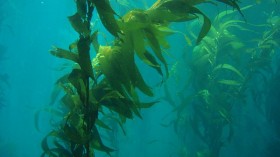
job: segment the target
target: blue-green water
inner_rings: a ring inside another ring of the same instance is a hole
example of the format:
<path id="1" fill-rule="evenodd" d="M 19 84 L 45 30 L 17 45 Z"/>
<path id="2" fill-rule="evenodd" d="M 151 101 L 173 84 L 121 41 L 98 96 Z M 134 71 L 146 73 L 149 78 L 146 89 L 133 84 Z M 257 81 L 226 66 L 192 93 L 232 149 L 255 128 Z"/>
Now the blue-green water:
<path id="1" fill-rule="evenodd" d="M 170 47 L 166 48 L 162 47 L 163 55 L 166 59 L 169 71 L 169 77 L 164 72 L 164 67 L 161 62 L 163 76 L 144 64 L 137 56 L 135 61 L 143 77 L 154 93 L 154 97 L 148 97 L 139 91 L 140 99 L 146 101 L 159 101 L 154 106 L 141 110 L 142 119 L 136 116 L 132 119 L 128 119 L 123 125 L 124 133 L 116 121 L 104 120 L 113 130 L 109 131 L 98 127 L 101 137 L 106 145 L 117 151 L 111 153 L 113 157 L 152 157 L 156 156 L 165 157 L 246 157 L 250 156 L 259 157 L 277 157 L 280 153 L 280 106 L 279 81 L 280 5 L 274 1 L 261 1 L 258 5 L 255 0 L 245 1 L 239 3 L 244 18 L 238 11 L 232 12 L 232 7 L 215 1 L 216 5 L 205 3 L 197 6 L 213 23 L 213 27 L 203 41 L 196 45 L 196 40 L 203 23 L 203 17 L 197 14 L 199 18 L 184 22 L 171 23 L 168 27 L 176 32 L 166 38 Z M 62 0 L 0 0 L 0 157 L 36 157 L 42 154 L 41 141 L 51 131 L 58 128 L 53 127 L 62 118 L 49 110 L 60 108 L 59 99 L 52 103 L 52 95 L 57 79 L 74 67 L 73 63 L 51 55 L 49 51 L 53 46 L 68 49 L 69 45 L 79 37 L 72 27 L 67 17 L 74 14 L 76 10 L 74 1 Z M 136 8 L 145 10 L 156 2 L 153 0 L 110 0 L 112 7 L 119 16 L 114 16 L 118 18 Z M 92 22 L 93 29 L 100 32 L 98 37 L 101 45 L 113 45 L 114 38 L 104 27 L 95 10 Z M 215 17 L 226 9 L 225 16 L 215 22 Z M 105 152 L 96 151 L 96 157 L 107 156 Z M 96 57 L 93 52 L 91 58 Z"/>

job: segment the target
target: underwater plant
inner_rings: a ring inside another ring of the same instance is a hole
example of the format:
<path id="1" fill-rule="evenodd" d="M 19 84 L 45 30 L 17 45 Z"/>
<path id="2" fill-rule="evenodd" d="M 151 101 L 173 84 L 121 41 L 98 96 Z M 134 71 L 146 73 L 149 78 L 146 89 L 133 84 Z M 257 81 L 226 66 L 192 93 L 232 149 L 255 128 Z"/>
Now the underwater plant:
<path id="1" fill-rule="evenodd" d="M 279 150 L 280 144 L 278 139 L 280 138 L 280 123 L 279 118 L 280 120 L 279 114 L 280 110 L 279 103 L 280 99 L 280 94 L 279 90 L 278 90 L 280 86 L 279 82 L 280 76 L 279 69 L 279 65 L 278 65 L 276 73 L 273 74 L 269 80 L 268 86 L 266 86 L 266 91 L 264 103 L 265 116 L 273 131 L 272 132 L 271 138 L 269 143 L 267 144 L 266 148 L 265 153 L 267 157 L 271 157 L 274 156 L 279 153 Z M 279 62 L 279 57 L 278 60 Z"/>
<path id="2" fill-rule="evenodd" d="M 251 96 L 254 103 L 254 106 L 260 115 L 264 117 L 271 128 L 272 132 L 266 147 L 265 148 L 265 155 L 269 157 L 279 153 L 279 140 L 280 135 L 279 118 L 279 114 L 278 114 L 280 110 L 279 105 L 279 78 L 279 57 L 280 35 L 280 19 L 278 15 L 272 12 L 267 19 L 267 29 L 263 32 L 263 36 L 257 40 L 257 47 L 249 50 L 251 58 L 248 64 L 249 69 L 248 76 L 251 83 L 248 83 L 248 92 Z M 257 83 L 257 85 L 253 85 Z"/>
<path id="3" fill-rule="evenodd" d="M 270 86 L 270 81 L 273 77 L 277 76 L 277 72 L 276 68 L 278 64 L 277 61 L 278 55 L 277 51 L 279 47 L 280 42 L 280 38 L 279 34 L 280 30 L 280 18 L 272 12 L 270 16 L 267 19 L 267 23 L 263 26 L 267 29 L 262 33 L 262 37 L 258 37 L 256 40 L 256 47 L 247 50 L 247 54 L 249 55 L 247 63 L 245 66 L 246 72 L 246 84 L 244 90 L 246 90 L 247 94 L 251 96 L 255 107 L 261 115 L 265 115 L 266 109 L 265 103 L 268 91 L 268 87 Z"/>
<path id="4" fill-rule="evenodd" d="M 246 78 L 242 70 L 246 63 L 243 63 L 242 55 L 244 55 L 246 50 L 245 42 L 241 38 L 234 34 L 234 30 L 246 32 L 250 32 L 244 21 L 232 19 L 236 11 L 227 10 L 220 13 L 215 17 L 209 32 L 202 40 L 199 44 L 194 47 L 191 55 L 185 55 L 182 66 L 187 67 L 189 72 L 188 78 L 184 80 L 185 87 L 178 92 L 179 103 L 173 105 L 176 118 L 172 123 L 176 132 L 180 139 L 186 156 L 219 157 L 221 148 L 231 141 L 234 133 L 233 125 L 234 117 L 232 113 L 232 108 L 245 101 L 245 94 L 242 89 L 245 83 Z M 170 97 L 166 99 L 170 103 L 178 102 L 173 100 Z M 243 10 L 251 8 L 253 6 L 249 6 L 239 9 Z M 165 95 L 170 95 L 167 89 Z"/>
<path id="5" fill-rule="evenodd" d="M 153 93 L 151 89 L 145 82 L 135 62 L 135 54 L 146 64 L 154 69 L 161 75 L 168 74 L 168 67 L 165 59 L 162 53 L 162 48 L 169 48 L 169 43 L 164 39 L 167 36 L 177 32 L 168 27 L 171 22 L 180 22 L 192 20 L 202 16 L 204 20 L 202 28 L 197 39 L 197 44 L 205 37 L 209 30 L 211 25 L 209 18 L 197 8 L 194 6 L 207 1 L 201 0 L 186 1 L 166 0 L 159 0 L 146 10 L 136 9 L 131 10 L 122 17 L 118 16 L 112 8 L 108 0 L 75 0 L 77 12 L 68 18 L 73 28 L 78 34 L 79 38 L 69 46 L 69 50 L 55 47 L 50 51 L 52 55 L 72 61 L 74 65 L 70 73 L 66 74 L 56 81 L 56 86 L 63 88 L 64 93 L 61 99 L 63 117 L 54 130 L 49 133 L 42 141 L 43 156 L 50 156 L 54 157 L 58 156 L 93 157 L 97 150 L 110 154 L 114 149 L 105 145 L 101 137 L 99 129 L 102 128 L 109 130 L 113 130 L 102 118 L 109 117 L 108 113 L 113 112 L 118 117 L 110 118 L 116 121 L 122 126 L 126 119 L 132 119 L 135 115 L 141 118 L 140 109 L 147 108 L 158 102 L 154 101 L 142 103 L 137 93 L 140 92 L 148 96 L 153 97 Z M 96 9 L 102 23 L 109 33 L 115 37 L 115 39 L 112 45 L 101 46 L 98 42 L 98 31 L 94 31 L 91 25 L 93 14 Z M 236 0 L 217 0 L 236 9 L 242 14 Z M 162 70 L 160 64 L 164 64 L 165 74 Z M 93 52 L 97 53 L 95 57 L 90 57 Z"/>
<path id="6" fill-rule="evenodd" d="M 220 13 L 215 17 L 210 30 L 200 43 L 193 50 L 191 55 L 185 55 L 182 65 L 188 68 L 189 76 L 184 81 L 185 86 L 176 96 L 176 102 L 171 96 L 169 91 L 165 90 L 166 99 L 173 107 L 177 118 L 169 123 L 173 125 L 182 145 L 179 156 L 191 156 L 216 157 L 220 155 L 220 150 L 232 141 L 236 132 L 239 128 L 234 124 L 238 124 L 236 109 L 248 107 L 250 102 L 253 102 L 254 110 L 258 110 L 266 113 L 275 126 L 274 127 L 279 128 L 278 122 L 276 114 L 279 108 L 276 104 L 278 101 L 277 82 L 279 78 L 275 71 L 275 64 L 278 65 L 279 57 L 276 53 L 279 49 L 279 17 L 274 14 L 268 19 L 269 24 L 261 24 L 261 25 L 246 23 L 241 20 L 235 20 L 232 16 L 235 11 L 228 10 Z M 252 37 L 256 37 L 260 34 L 252 30 L 260 27 L 265 27 L 262 38 L 256 40 L 250 41 L 246 38 L 242 37 L 242 33 Z M 274 152 L 279 146 L 270 146 L 280 142 L 273 142 L 268 147 L 268 155 L 270 150 Z M 242 11 L 253 7 L 252 5 L 239 9 Z M 194 30 L 190 26 L 188 30 Z M 264 106 L 267 103 L 272 105 Z"/>

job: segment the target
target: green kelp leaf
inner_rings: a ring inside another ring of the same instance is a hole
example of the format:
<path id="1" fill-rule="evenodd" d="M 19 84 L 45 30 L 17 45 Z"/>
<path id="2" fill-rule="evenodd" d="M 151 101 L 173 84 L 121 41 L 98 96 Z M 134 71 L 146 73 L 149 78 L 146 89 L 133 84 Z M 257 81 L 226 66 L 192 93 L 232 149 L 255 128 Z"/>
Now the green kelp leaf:
<path id="1" fill-rule="evenodd" d="M 43 112 L 47 112 L 54 116 L 63 117 L 65 115 L 61 110 L 51 107 L 47 106 L 41 109 L 36 111 L 34 115 L 34 122 L 36 130 L 40 132 L 40 121 L 39 123 L 41 113 Z"/>
<path id="2" fill-rule="evenodd" d="M 146 58 L 144 54 L 145 52 L 145 50 L 144 35 L 142 31 L 143 30 L 136 30 L 132 32 L 131 31 L 131 35 L 134 49 L 137 55 L 142 61 L 148 65 L 153 66 L 153 64 Z"/>
<path id="3" fill-rule="evenodd" d="M 245 78 L 241 73 L 241 72 L 231 65 L 227 64 L 220 64 L 216 66 L 213 70 L 213 72 L 221 69 L 226 69 L 231 71 L 235 73 L 243 80 L 245 80 Z"/>
<path id="4" fill-rule="evenodd" d="M 98 41 L 98 31 L 94 31 L 92 35 L 91 36 L 92 46 L 93 44 L 94 49 L 96 52 L 97 53 L 98 53 L 100 45 Z"/>
<path id="5" fill-rule="evenodd" d="M 74 64 L 69 62 L 65 62 L 61 64 L 54 68 L 52 68 L 54 71 L 59 72 L 66 72 L 72 69 L 73 68 L 77 68 L 80 66 L 76 63 L 74 63 Z M 59 87 L 60 87 L 60 81 L 59 84 L 55 84 Z"/>
<path id="6" fill-rule="evenodd" d="M 50 151 L 50 149 L 48 145 L 48 141 L 47 141 L 49 136 L 47 135 L 42 141 L 41 146 L 44 152 L 46 153 Z"/>
<path id="7" fill-rule="evenodd" d="M 97 64 L 99 72 L 100 71 L 104 74 L 105 78 L 109 81 L 108 82 L 112 87 L 117 89 L 121 91 L 121 89 L 119 85 L 121 81 L 119 77 L 116 73 L 118 69 L 119 65 L 114 65 L 117 64 L 113 62 L 113 57 L 115 56 L 115 52 L 113 50 L 111 46 L 100 46 L 99 50 L 96 57 L 95 64 Z M 97 99 L 98 101 L 98 98 Z"/>
<path id="8" fill-rule="evenodd" d="M 69 78 L 69 74 L 67 74 L 69 73 L 65 74 L 58 79 L 57 80 L 55 83 L 55 85 L 60 87 L 62 84 L 66 84 L 69 83 L 68 76 Z"/>
<path id="9" fill-rule="evenodd" d="M 131 100 L 131 109 L 133 113 L 141 119 L 142 119 L 142 117 L 140 113 L 140 109 L 139 111 L 140 105 L 142 103 L 140 103 L 138 95 L 134 88 L 132 89 L 131 90 L 130 96 L 125 96 L 127 97 L 130 102 Z"/>
<path id="10" fill-rule="evenodd" d="M 142 61 L 146 64 L 154 68 L 162 75 L 163 75 L 159 64 L 157 62 L 155 58 L 145 49 L 144 36 L 143 32 L 140 30 L 136 30 L 132 32 L 132 39 L 135 51 L 137 55 L 140 59 Z"/>
<path id="11" fill-rule="evenodd" d="M 58 99 L 61 94 L 63 90 L 62 89 L 59 85 L 56 84 L 53 88 L 52 91 L 49 104 L 47 105 L 52 106 L 56 103 L 57 101 L 58 103 Z"/>
<path id="12" fill-rule="evenodd" d="M 56 147 L 58 148 L 62 148 L 63 150 L 64 146 L 61 144 L 60 144 L 58 140 L 54 140 L 54 142 L 53 142 Z"/>
<path id="13" fill-rule="evenodd" d="M 102 121 L 103 120 L 96 119 L 95 124 L 103 128 L 108 130 L 112 130 L 109 126 Z"/>
<path id="14" fill-rule="evenodd" d="M 79 130 L 75 127 L 71 125 L 67 124 L 65 124 L 63 128 L 63 133 L 66 138 L 71 142 L 78 144 L 84 144 L 91 140 L 92 139 L 94 135 L 89 134 L 89 135 L 84 134 L 81 130 Z"/>
<path id="15" fill-rule="evenodd" d="M 243 48 L 245 46 L 244 43 L 243 43 L 239 41 L 233 41 L 229 42 L 223 46 L 230 46 L 231 49 L 236 50 Z"/>
<path id="16" fill-rule="evenodd" d="M 77 13 L 73 15 L 68 17 L 69 20 L 72 26 L 75 30 L 77 32 L 82 35 L 86 36 L 90 34 L 90 30 L 89 30 L 87 22 L 83 20 L 79 13 Z"/>
<path id="17" fill-rule="evenodd" d="M 123 16 L 121 21 L 119 23 L 120 26 L 124 32 L 127 32 L 140 30 L 145 28 L 151 23 L 150 19 L 146 13 L 142 10 L 138 9 L 133 9 Z"/>
<path id="18" fill-rule="evenodd" d="M 277 39 L 269 39 L 264 42 L 265 43 L 259 46 L 259 48 L 264 45 L 269 45 L 270 46 L 270 48 L 273 48 L 274 45 L 275 47 L 279 47 L 279 45 L 280 43 L 278 43 L 279 41 L 277 41 Z M 278 38 L 279 39 L 279 38 Z"/>
<path id="19" fill-rule="evenodd" d="M 197 39 L 197 44 L 200 43 L 200 42 L 208 33 L 211 27 L 211 22 L 209 18 L 203 13 L 198 9 L 194 7 L 190 7 L 190 13 L 195 14 L 197 14 L 202 15 L 204 20 L 203 25 Z"/>
<path id="20" fill-rule="evenodd" d="M 69 45 L 69 51 L 75 53 L 77 53 L 77 42 L 79 41 L 76 41 L 72 43 Z"/>
<path id="21" fill-rule="evenodd" d="M 73 157 L 72 153 L 66 149 L 64 148 L 52 148 L 51 151 L 56 153 L 57 155 L 58 153 L 57 157 Z"/>
<path id="22" fill-rule="evenodd" d="M 114 90 L 110 91 L 108 89 L 108 93 L 107 93 L 99 100 L 100 102 L 103 101 L 114 99 L 123 99 L 126 98 L 122 95 L 121 94 L 119 91 Z"/>
<path id="23" fill-rule="evenodd" d="M 218 83 L 225 84 L 225 85 L 238 86 L 242 85 L 243 84 L 235 80 L 228 80 L 222 79 L 224 80 L 219 80 Z"/>
<path id="24" fill-rule="evenodd" d="M 100 47 L 100 50 L 97 56 L 100 64 L 100 68 L 102 72 L 108 80 L 112 87 L 117 90 L 122 94 L 126 92 L 127 92 L 131 95 L 131 91 L 135 88 L 139 88 L 143 93 L 148 95 L 152 95 L 152 93 L 148 86 L 144 82 L 142 77 L 139 73 L 134 60 L 134 55 L 133 50 L 130 49 L 122 46 L 123 47 L 115 46 L 111 47 L 107 46 L 108 47 Z"/>
<path id="25" fill-rule="evenodd" d="M 77 63 L 79 58 L 77 54 L 71 52 L 57 47 L 53 47 L 51 51 L 50 49 L 50 53 L 55 56 L 61 58 L 67 59 L 73 61 Z"/>
<path id="26" fill-rule="evenodd" d="M 68 150 L 61 144 L 56 140 L 54 140 L 54 145 L 57 147 L 55 148 L 50 149 L 52 150 L 52 151 L 57 153 L 59 157 L 72 157 L 73 156 L 69 150 Z"/>
<path id="27" fill-rule="evenodd" d="M 130 0 L 116 0 L 118 4 L 119 5 L 123 7 L 121 8 L 125 8 L 127 10 L 131 8 L 133 6 L 135 5 L 133 5 L 128 1 Z"/>
<path id="28" fill-rule="evenodd" d="M 134 86 L 138 88 L 145 94 L 152 97 L 154 95 L 151 89 L 146 83 L 141 75 L 141 74 L 138 69 L 139 68 L 135 67 L 135 73 L 132 75 L 131 76 L 132 79 L 131 80 Z"/>
<path id="29" fill-rule="evenodd" d="M 104 82 L 95 87 L 92 91 L 92 95 L 95 97 L 99 104 L 101 104 L 108 108 L 110 110 L 115 111 L 115 112 L 128 118 L 132 118 L 132 113 L 131 108 L 133 105 L 133 101 L 129 100 L 129 98 L 124 96 L 118 91 L 110 88 L 106 82 Z"/>
<path id="30" fill-rule="evenodd" d="M 189 2 L 181 1 L 167 0 L 169 1 L 163 1 L 158 4 L 157 7 L 151 7 L 151 9 L 147 10 L 147 12 L 149 15 L 152 21 L 161 23 L 168 22 L 182 22 L 192 20 L 198 17 L 191 15 L 189 11 L 189 7 L 190 9 L 191 5 L 189 5 Z"/>
<path id="31" fill-rule="evenodd" d="M 126 118 L 120 115 L 118 119 L 117 117 L 110 115 L 106 115 L 106 119 L 107 118 L 111 119 L 118 123 L 119 127 L 120 127 L 124 135 L 126 135 L 126 134 L 123 124 L 125 123 L 126 119 Z"/>
<path id="32" fill-rule="evenodd" d="M 202 99 L 208 104 L 210 104 L 211 98 L 212 97 L 211 94 L 208 89 L 202 89 L 204 90 L 200 90 L 197 94 L 198 97 Z"/>
<path id="33" fill-rule="evenodd" d="M 145 56 L 147 60 L 149 60 L 150 63 L 152 63 L 151 68 L 152 66 L 155 70 L 156 69 L 157 72 L 162 76 L 163 76 L 163 74 L 159 63 L 157 62 L 155 57 L 146 50 L 144 54 L 144 56 Z"/>
<path id="34" fill-rule="evenodd" d="M 227 16 L 230 15 L 236 12 L 236 10 L 226 10 L 221 12 L 215 17 L 214 22 L 215 23 L 217 23 L 220 19 L 224 19 L 226 15 Z M 254 6 L 255 5 L 249 5 L 247 6 L 246 6 L 240 9 L 241 11 L 246 10 Z"/>
<path id="35" fill-rule="evenodd" d="M 259 45 L 258 48 L 261 49 L 272 49 L 272 45 L 270 44 L 261 44 L 263 45 Z"/>
<path id="36" fill-rule="evenodd" d="M 92 0 L 96 7 L 97 11 L 104 26 L 110 33 L 116 37 L 118 36 L 118 33 L 121 33 L 120 29 L 115 19 L 114 15 L 116 15 L 115 11 L 114 11 L 110 5 L 109 1 L 107 0 Z"/>
<path id="37" fill-rule="evenodd" d="M 41 156 L 42 157 L 48 156 L 49 157 L 60 157 L 54 153 L 49 147 L 48 140 L 49 137 L 53 135 L 50 135 L 54 132 L 52 132 L 50 133 L 46 136 L 44 138 L 41 143 L 41 147 L 43 150 L 43 152 Z"/>
<path id="38" fill-rule="evenodd" d="M 126 117 L 127 118 L 132 119 L 133 117 L 132 110 L 133 102 L 131 100 L 125 99 L 110 99 L 112 100 L 108 100 L 100 102 L 102 104 L 109 109 L 116 112 L 117 113 L 121 115 Z"/>
<path id="39" fill-rule="evenodd" d="M 156 104 L 157 103 L 159 103 L 159 101 L 152 101 L 154 102 L 140 103 L 139 109 L 140 108 L 149 108 Z"/>
<path id="40" fill-rule="evenodd" d="M 169 48 L 169 44 L 166 40 L 165 38 L 170 35 L 172 35 L 176 33 L 177 33 L 183 36 L 185 40 L 188 44 L 189 46 L 193 45 L 191 43 L 191 39 L 185 34 L 183 32 L 174 30 L 170 28 L 167 26 L 154 24 L 154 25 L 151 27 L 155 29 L 153 31 L 157 38 L 160 43 L 160 45 L 164 48 Z"/>
<path id="41" fill-rule="evenodd" d="M 215 52 L 211 52 L 213 51 L 208 48 L 208 47 L 203 44 L 196 46 L 193 51 L 192 56 L 193 56 L 192 59 L 191 63 L 194 69 L 195 68 L 200 70 L 201 69 L 209 68 L 212 59 L 214 54 L 211 54 Z"/>
<path id="42" fill-rule="evenodd" d="M 231 122 L 231 115 L 228 110 L 224 109 L 226 108 L 221 108 L 219 111 L 220 116 L 224 118 L 224 119 L 229 125 Z"/>
<path id="43" fill-rule="evenodd" d="M 229 28 L 231 27 L 236 28 L 240 30 L 244 30 L 244 28 L 239 24 L 244 23 L 245 23 L 244 21 L 236 20 L 228 20 L 230 21 L 220 22 L 218 27 L 220 28 L 218 28 L 221 32 L 224 31 L 225 31 Z M 226 32 L 222 32 L 224 33 Z"/>
<path id="44" fill-rule="evenodd" d="M 74 126 L 78 130 L 83 127 L 84 120 L 83 118 L 84 116 L 82 114 L 76 113 L 79 112 L 80 109 L 78 107 L 74 112 L 70 112 L 67 117 L 67 122 L 69 126 Z M 80 107 L 81 109 L 81 106 Z"/>
<path id="45" fill-rule="evenodd" d="M 103 99 L 104 101 L 104 96 L 114 90 L 111 88 L 109 83 L 108 80 L 104 79 L 102 81 L 95 86 L 90 90 L 90 94 L 95 100 L 93 101 L 97 101 L 95 102 L 100 103 L 100 100 Z"/>
<path id="46" fill-rule="evenodd" d="M 145 33 L 149 43 L 152 49 L 156 56 L 164 65 L 166 71 L 167 77 L 168 75 L 168 68 L 167 63 L 162 54 L 162 53 L 161 49 L 160 44 L 156 37 L 151 30 L 147 29 L 145 29 Z"/>
<path id="47" fill-rule="evenodd" d="M 167 42 L 166 37 L 175 33 L 176 32 L 172 30 L 166 26 L 158 25 L 152 25 L 151 30 L 155 36 L 161 46 L 166 49 L 170 48 L 168 41 Z"/>
<path id="48" fill-rule="evenodd" d="M 86 77 L 84 76 L 83 72 L 79 69 L 73 69 L 71 73 L 69 75 L 68 79 L 71 84 L 76 88 L 82 102 L 83 100 L 84 102 L 86 95 L 86 86 L 85 81 L 84 83 Z"/>
<path id="49" fill-rule="evenodd" d="M 193 20 L 197 18 L 197 16 L 190 14 L 182 14 L 178 15 L 174 14 L 171 14 L 169 10 L 165 8 L 166 9 L 155 9 L 144 11 L 146 12 L 153 23 L 162 23 L 179 22 L 183 22 Z"/>
<path id="50" fill-rule="evenodd" d="M 91 142 L 92 146 L 96 149 L 107 153 L 108 154 L 109 154 L 115 150 L 113 149 L 112 149 L 104 145 L 102 141 L 99 133 L 95 125 L 94 127 L 93 125 L 92 132 L 93 137 Z"/>
<path id="51" fill-rule="evenodd" d="M 233 8 L 237 9 L 241 16 L 244 18 L 244 14 L 242 13 L 240 8 L 238 4 L 237 3 L 236 4 L 237 0 L 216 0 L 218 1 L 226 4 L 233 7 Z"/>
<path id="52" fill-rule="evenodd" d="M 91 79 L 95 80 L 94 74 L 93 73 L 93 69 L 90 58 L 90 47 L 91 41 L 90 37 L 84 37 L 86 38 L 81 37 L 80 38 L 77 45 L 78 49 L 79 58 L 79 62 L 78 62 L 80 66 L 82 71 L 89 77 L 91 77 Z"/>
<path id="53" fill-rule="evenodd" d="M 71 110 L 75 109 L 76 105 L 77 104 L 73 101 L 72 97 L 73 96 L 69 94 L 65 94 L 61 99 L 61 101 L 67 108 Z M 78 99 L 80 99 L 79 96 Z"/>
<path id="54" fill-rule="evenodd" d="M 131 52 L 126 51 L 117 46 L 101 46 L 97 55 L 97 56 L 99 62 L 99 66 L 101 71 L 105 76 L 112 87 L 117 90 L 122 94 L 123 94 L 124 89 L 128 90 L 129 91 L 131 86 L 132 86 L 130 77 L 129 75 L 134 73 L 133 70 L 136 65 L 135 66 L 133 55 L 135 55 Z"/>

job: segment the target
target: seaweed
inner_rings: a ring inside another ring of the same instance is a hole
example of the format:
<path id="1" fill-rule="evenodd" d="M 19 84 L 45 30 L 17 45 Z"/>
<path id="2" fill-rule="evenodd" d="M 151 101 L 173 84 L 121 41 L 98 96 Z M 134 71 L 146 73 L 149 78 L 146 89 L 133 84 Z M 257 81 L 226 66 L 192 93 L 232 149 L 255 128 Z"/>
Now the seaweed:
<path id="1" fill-rule="evenodd" d="M 182 147 L 187 150 L 187 156 L 219 157 L 221 148 L 231 141 L 234 133 L 233 125 L 234 121 L 233 117 L 232 108 L 240 104 L 245 103 L 245 98 L 246 92 L 242 89 L 246 88 L 247 75 L 243 70 L 242 66 L 246 66 L 246 63 L 239 59 L 241 55 L 246 55 L 246 48 L 241 38 L 232 33 L 233 27 L 239 31 L 250 32 L 244 21 L 235 20 L 229 19 L 235 11 L 229 11 L 227 10 L 218 14 L 214 20 L 208 34 L 203 38 L 199 44 L 195 46 L 187 63 L 181 63 L 185 68 L 189 69 L 189 76 L 188 80 L 184 80 L 185 86 L 180 91 L 179 103 L 172 105 L 177 116 L 172 123 L 175 131 L 183 143 Z M 249 6 L 239 9 L 242 10 L 251 8 L 253 6 Z M 187 137 L 192 139 L 194 143 L 187 141 Z M 170 103 L 177 102 L 169 98 Z M 170 95 L 168 90 L 166 90 L 166 95 Z M 195 147 L 192 145 L 200 145 Z"/>
<path id="2" fill-rule="evenodd" d="M 121 17 L 113 10 L 108 0 L 76 0 L 77 12 L 73 15 L 68 17 L 70 24 L 80 37 L 76 41 L 69 45 L 69 50 L 55 47 L 49 52 L 57 57 L 69 60 L 75 65 L 71 70 L 71 72 L 64 75 L 57 81 L 56 85 L 62 89 L 64 93 L 60 100 L 64 115 L 61 120 L 55 127 L 42 141 L 43 156 L 50 156 L 54 157 L 59 156 L 93 157 L 97 149 L 110 155 L 115 149 L 109 147 L 104 144 L 99 131 L 100 128 L 111 130 L 110 126 L 101 118 L 108 116 L 107 110 L 119 116 L 119 118 L 112 118 L 119 124 L 121 128 L 126 119 L 132 119 L 135 115 L 141 119 L 141 108 L 149 108 L 159 101 L 144 102 L 140 101 L 138 89 L 143 94 L 153 98 L 154 94 L 151 87 L 146 83 L 135 62 L 135 54 L 146 64 L 157 71 L 161 76 L 168 75 L 169 72 L 167 62 L 163 54 L 163 50 L 169 47 L 166 37 L 177 32 L 169 29 L 169 24 L 173 22 L 179 22 L 192 20 L 201 16 L 205 19 L 203 25 L 196 42 L 200 43 L 210 30 L 211 23 L 208 17 L 193 5 L 195 5 L 206 2 L 201 0 L 193 1 L 176 1 L 169 0 L 156 2 L 152 7 L 146 10 L 134 9 Z M 94 13 L 94 9 L 96 9 L 102 23 L 109 33 L 115 37 L 113 44 L 103 46 L 98 43 L 98 32 L 93 30 L 90 24 Z M 222 3 L 229 4 L 240 11 L 238 6 L 235 1 L 221 1 Z M 92 46 L 97 56 L 91 58 Z M 238 74 L 237 70 L 231 67 L 226 66 L 232 71 Z M 221 111 L 222 116 L 227 116 L 227 112 Z M 165 73 L 161 70 L 161 63 L 164 67 Z"/>

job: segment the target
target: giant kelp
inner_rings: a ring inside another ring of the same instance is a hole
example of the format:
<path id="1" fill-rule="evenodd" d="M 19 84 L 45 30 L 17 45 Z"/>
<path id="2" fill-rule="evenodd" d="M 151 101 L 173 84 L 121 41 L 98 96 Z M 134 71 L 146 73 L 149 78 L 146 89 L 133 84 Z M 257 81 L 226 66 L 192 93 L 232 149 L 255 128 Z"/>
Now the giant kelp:
<path id="1" fill-rule="evenodd" d="M 164 39 L 175 32 L 168 27 L 171 22 L 179 22 L 192 20 L 201 16 L 205 19 L 202 28 L 198 36 L 197 42 L 198 44 L 210 29 L 211 23 L 207 16 L 194 6 L 207 1 L 202 0 L 190 1 L 162 0 L 157 1 L 153 6 L 146 10 L 134 9 L 130 11 L 120 18 L 112 8 L 108 0 L 76 0 L 77 12 L 68 18 L 73 28 L 79 35 L 78 40 L 71 44 L 69 50 L 54 47 L 50 52 L 55 56 L 72 61 L 75 65 L 70 73 L 66 74 L 57 81 L 56 85 L 62 88 L 64 92 L 61 101 L 63 112 L 65 115 L 59 125 L 43 139 L 42 144 L 43 152 L 42 156 L 66 156 L 89 157 L 94 156 L 96 149 L 110 154 L 114 149 L 105 146 L 99 132 L 98 126 L 110 130 L 110 127 L 102 121 L 102 117 L 106 117 L 108 110 L 116 113 L 120 117 L 119 124 L 122 125 L 128 117 L 130 120 L 135 115 L 141 118 L 140 109 L 142 108 L 152 106 L 155 102 L 142 103 L 137 92 L 137 88 L 145 95 L 152 97 L 153 93 L 151 89 L 145 82 L 135 62 L 135 54 L 145 63 L 155 69 L 159 74 L 164 75 L 160 64 L 164 65 L 166 75 L 168 75 L 168 69 L 166 61 L 162 53 L 162 48 L 169 48 L 169 43 Z M 90 27 L 90 23 L 95 9 L 96 9 L 102 23 L 109 33 L 115 37 L 115 42 L 111 45 L 99 45 L 97 39 L 97 33 Z M 221 2 L 231 6 L 240 11 L 236 1 L 230 0 L 222 0 Z M 96 54 L 95 58 L 90 57 L 92 47 L 94 47 Z M 49 140 L 54 141 L 51 145 Z"/>
<path id="2" fill-rule="evenodd" d="M 250 61 L 248 63 L 248 78 L 250 78 L 247 84 L 248 86 L 248 94 L 251 95 L 254 106 L 260 115 L 264 117 L 269 125 L 272 129 L 272 138 L 271 136 L 268 143 L 265 147 L 265 152 L 266 156 L 272 156 L 275 154 L 279 153 L 279 141 L 275 140 L 275 139 L 280 137 L 279 130 L 280 130 L 279 125 L 279 90 L 278 92 L 279 84 L 279 62 L 280 26 L 280 19 L 278 15 L 272 12 L 267 19 L 266 31 L 264 31 L 261 37 L 256 40 L 258 45 L 258 46 L 254 48 L 249 50 L 251 57 Z"/>
<path id="3" fill-rule="evenodd" d="M 232 139 L 234 131 L 233 126 L 233 121 L 232 108 L 240 103 L 244 103 L 244 93 L 241 91 L 246 79 L 240 68 L 242 60 L 240 59 L 242 52 L 245 52 L 245 45 L 241 38 L 235 35 L 232 30 L 236 29 L 239 31 L 249 32 L 244 21 L 236 20 L 232 20 L 232 16 L 236 11 L 225 10 L 227 11 L 220 12 L 214 19 L 213 24 L 207 36 L 204 37 L 200 44 L 194 47 L 190 58 L 185 58 L 182 65 L 189 69 L 189 78 L 181 83 L 186 84 L 185 88 L 180 91 L 179 103 L 175 105 L 176 119 L 172 122 L 175 130 L 182 142 L 182 147 L 185 151 L 185 156 L 201 156 L 206 157 L 219 156 L 221 148 Z M 238 10 L 249 9 L 252 5 Z M 191 138 L 194 142 L 186 141 Z"/>
<path id="4" fill-rule="evenodd" d="M 182 144 L 182 151 L 180 156 L 201 156 L 206 157 L 219 156 L 221 148 L 233 140 L 235 133 L 242 134 L 238 131 L 240 126 L 232 124 L 240 124 L 237 120 L 242 114 L 233 111 L 250 106 L 249 103 L 253 101 L 253 110 L 260 111 L 263 116 L 264 108 L 268 109 L 266 114 L 275 118 L 273 124 L 277 119 L 276 113 L 279 108 L 277 104 L 277 96 L 279 92 L 276 92 L 278 75 L 274 73 L 275 60 L 278 60 L 276 53 L 279 46 L 279 19 L 276 15 L 272 15 L 268 20 L 269 24 L 257 24 L 246 23 L 241 20 L 236 20 L 232 18 L 232 14 L 237 11 L 228 10 L 220 13 L 215 19 L 212 26 L 208 34 L 193 50 L 189 58 L 184 58 L 182 65 L 188 68 L 190 72 L 189 78 L 183 81 L 187 88 L 180 91 L 179 103 L 172 105 L 176 114 L 176 119 L 171 122 Z M 258 33 L 254 32 L 253 30 L 260 27 L 267 28 L 262 33 L 261 39 Z M 250 40 L 239 33 L 246 33 L 246 35 L 258 38 L 257 40 Z M 170 93 L 167 89 L 166 93 L 169 103 L 177 102 L 170 98 Z M 264 107 L 264 97 L 267 96 L 266 102 L 271 105 Z M 240 9 L 254 9 L 254 6 L 248 6 Z M 279 147 L 276 146 L 271 149 L 271 145 L 268 145 L 268 151 L 274 149 Z M 268 81 L 272 74 L 273 80 Z M 267 94 L 267 87 L 269 87 L 269 94 Z M 271 88 L 271 84 L 276 88 Z M 274 108 L 273 112 L 270 108 Z"/>

